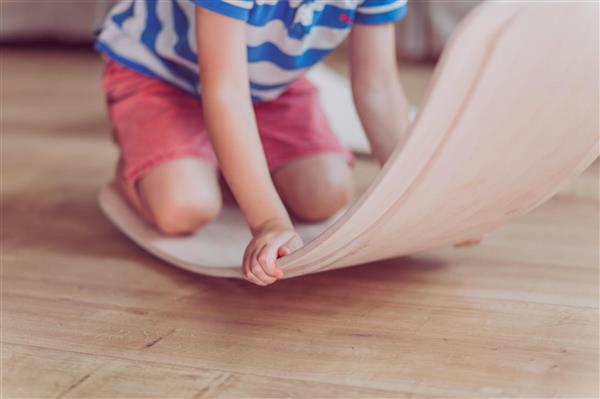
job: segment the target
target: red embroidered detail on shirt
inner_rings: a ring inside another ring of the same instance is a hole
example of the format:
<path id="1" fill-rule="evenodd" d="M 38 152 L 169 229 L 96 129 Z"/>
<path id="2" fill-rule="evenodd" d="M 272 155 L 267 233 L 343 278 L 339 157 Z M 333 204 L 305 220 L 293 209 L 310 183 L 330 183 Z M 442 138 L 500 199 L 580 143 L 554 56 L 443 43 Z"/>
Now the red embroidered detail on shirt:
<path id="1" fill-rule="evenodd" d="M 350 17 L 346 14 L 342 14 L 339 16 L 339 20 L 342 22 L 347 24 L 350 23 Z"/>

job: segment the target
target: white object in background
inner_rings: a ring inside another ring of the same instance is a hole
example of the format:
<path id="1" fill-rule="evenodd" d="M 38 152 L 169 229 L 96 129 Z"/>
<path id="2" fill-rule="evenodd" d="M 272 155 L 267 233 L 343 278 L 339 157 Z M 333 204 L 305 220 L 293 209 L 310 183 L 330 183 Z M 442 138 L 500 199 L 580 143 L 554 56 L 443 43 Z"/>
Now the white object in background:
<path id="1" fill-rule="evenodd" d="M 354 106 L 349 80 L 339 74 L 329 67 L 321 63 L 317 66 L 309 71 L 307 77 L 319 88 L 321 103 L 325 112 L 334 131 L 344 146 L 353 151 L 359 153 L 370 153 L 370 147 L 364 132 L 357 113 Z"/>

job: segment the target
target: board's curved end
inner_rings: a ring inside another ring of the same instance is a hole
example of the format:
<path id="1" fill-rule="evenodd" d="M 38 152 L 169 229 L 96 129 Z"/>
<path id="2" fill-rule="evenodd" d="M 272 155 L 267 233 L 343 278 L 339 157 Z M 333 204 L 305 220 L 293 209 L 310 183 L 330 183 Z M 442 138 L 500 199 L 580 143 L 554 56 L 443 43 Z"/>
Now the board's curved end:
<path id="1" fill-rule="evenodd" d="M 598 3 L 559 4 L 485 3 L 465 19 L 449 43 L 438 66 L 424 106 L 412 128 L 407 143 L 395 152 L 380 175 L 367 192 L 345 216 L 318 238 L 284 260 L 283 267 L 292 276 L 364 263 L 455 243 L 486 233 L 535 207 L 551 196 L 571 178 L 578 174 L 598 156 L 598 29 L 594 17 L 598 10 Z M 561 20 L 561 30 L 556 30 L 555 22 Z"/>

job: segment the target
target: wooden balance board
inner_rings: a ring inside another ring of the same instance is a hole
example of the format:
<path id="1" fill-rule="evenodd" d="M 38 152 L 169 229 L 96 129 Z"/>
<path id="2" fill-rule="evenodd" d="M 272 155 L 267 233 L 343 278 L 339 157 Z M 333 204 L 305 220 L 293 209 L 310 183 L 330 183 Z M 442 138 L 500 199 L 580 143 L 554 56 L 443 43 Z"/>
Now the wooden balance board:
<path id="1" fill-rule="evenodd" d="M 306 243 L 304 247 L 281 259 L 280 265 L 288 277 L 362 264 L 448 245 L 482 235 L 529 211 L 553 195 L 563 184 L 586 168 L 599 154 L 599 99 L 597 2 L 575 3 L 498 2 L 482 4 L 464 20 L 450 41 L 437 67 L 425 102 L 410 130 L 408 138 L 402 147 L 397 149 L 370 187 L 345 213 L 327 223 L 296 226 Z M 194 235 L 178 238 L 163 237 L 133 213 L 110 185 L 100 193 L 100 203 L 104 212 L 120 230 L 148 251 L 170 263 L 193 272 L 222 277 L 242 277 L 240 268 L 242 253 L 251 236 L 238 209 L 226 208 L 218 219 Z"/>

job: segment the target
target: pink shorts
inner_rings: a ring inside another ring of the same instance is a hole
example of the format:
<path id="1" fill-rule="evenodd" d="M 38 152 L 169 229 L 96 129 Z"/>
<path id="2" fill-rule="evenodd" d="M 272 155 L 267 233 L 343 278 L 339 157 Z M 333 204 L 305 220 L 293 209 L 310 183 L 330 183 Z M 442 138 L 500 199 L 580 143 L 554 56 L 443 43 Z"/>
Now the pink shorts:
<path id="1" fill-rule="evenodd" d="M 171 84 L 140 74 L 113 61 L 107 60 L 104 83 L 108 109 L 115 131 L 121 154 L 119 173 L 126 183 L 134 184 L 151 169 L 161 163 L 181 158 L 195 157 L 205 160 L 218 167 L 203 118 L 201 99 L 191 95 Z M 289 87 L 287 91 L 274 101 L 255 103 L 254 108 L 260 136 L 270 170 L 274 170 L 297 158 L 307 155 L 328 152 L 340 153 L 348 162 L 352 162 L 352 154 L 341 145 L 331 128 L 319 104 L 317 89 L 306 78 L 300 78 Z"/>

